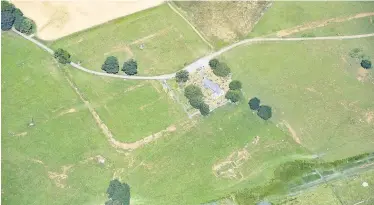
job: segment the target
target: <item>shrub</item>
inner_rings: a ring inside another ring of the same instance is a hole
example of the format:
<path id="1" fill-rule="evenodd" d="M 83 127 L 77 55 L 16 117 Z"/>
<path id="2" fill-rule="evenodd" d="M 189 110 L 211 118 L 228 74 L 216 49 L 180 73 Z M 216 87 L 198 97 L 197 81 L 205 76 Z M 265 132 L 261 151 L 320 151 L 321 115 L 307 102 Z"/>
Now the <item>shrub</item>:
<path id="1" fill-rule="evenodd" d="M 189 102 L 191 106 L 197 109 L 199 109 L 204 102 L 201 96 L 196 96 L 198 97 L 193 97 L 189 99 Z"/>
<path id="2" fill-rule="evenodd" d="M 372 65 L 370 60 L 362 60 L 361 62 L 361 66 L 366 69 L 370 69 Z"/>
<path id="3" fill-rule="evenodd" d="M 15 17 L 11 11 L 2 11 L 1 14 L 1 30 L 6 31 L 11 29 L 14 23 L 15 19 Z"/>
<path id="4" fill-rule="evenodd" d="M 241 82 L 237 80 L 234 80 L 230 82 L 229 87 L 231 90 L 240 90 L 242 87 L 242 83 Z"/>
<path id="5" fill-rule="evenodd" d="M 185 70 L 182 70 L 176 73 L 176 82 L 180 83 L 181 82 L 186 82 L 189 78 L 189 72 Z"/>
<path id="6" fill-rule="evenodd" d="M 119 65 L 118 60 L 117 58 L 113 56 L 108 56 L 110 57 L 107 57 L 101 69 L 107 72 L 108 73 L 110 73 L 115 74 L 119 72 Z"/>
<path id="7" fill-rule="evenodd" d="M 228 67 L 226 63 L 219 63 L 215 69 L 213 69 L 213 73 L 217 76 L 221 77 L 225 77 L 229 75 L 231 71 L 229 67 Z"/>
<path id="8" fill-rule="evenodd" d="M 137 74 L 137 62 L 135 60 L 131 59 L 127 61 L 123 64 L 122 72 L 123 71 L 128 75 L 133 75 Z"/>
<path id="9" fill-rule="evenodd" d="M 209 114 L 210 112 L 210 110 L 209 105 L 208 105 L 205 103 L 204 103 L 200 105 L 199 110 L 201 114 L 201 115 L 205 116 Z"/>
<path id="10" fill-rule="evenodd" d="M 234 103 L 239 101 L 241 98 L 241 96 L 240 91 L 236 90 L 230 90 L 226 93 L 225 98 L 227 99 Z"/>
<path id="11" fill-rule="evenodd" d="M 219 62 L 217 59 L 211 59 L 209 62 L 209 66 L 213 69 L 214 69 L 218 66 Z"/>
<path id="12" fill-rule="evenodd" d="M 270 119 L 272 116 L 272 111 L 271 107 L 264 105 L 265 106 L 260 106 L 257 113 L 258 116 L 263 119 L 266 120 Z"/>
<path id="13" fill-rule="evenodd" d="M 200 87 L 193 85 L 189 85 L 185 88 L 184 93 L 185 97 L 189 99 L 195 98 L 198 97 L 202 98 L 203 96 L 203 94 L 200 88 Z"/>
<path id="14" fill-rule="evenodd" d="M 33 30 L 34 25 L 35 25 L 33 21 L 32 20 L 25 17 L 19 16 L 20 17 L 16 18 L 14 25 L 15 29 L 22 33 L 27 34 L 31 34 Z"/>
<path id="15" fill-rule="evenodd" d="M 260 101 L 257 97 L 253 97 L 255 98 L 250 99 L 248 103 L 250 108 L 250 109 L 254 110 L 258 110 L 260 107 Z"/>
<path id="16" fill-rule="evenodd" d="M 107 192 L 109 200 L 104 204 L 117 205 L 129 205 L 130 203 L 130 189 L 129 185 L 125 183 L 121 183 L 118 179 L 113 179 L 115 180 L 110 181 L 109 187 L 107 188 Z"/>
<path id="17" fill-rule="evenodd" d="M 56 58 L 57 59 L 59 63 L 64 64 L 70 63 L 71 61 L 70 57 L 72 56 L 66 51 L 60 48 L 58 49 L 54 52 L 54 58 Z"/>

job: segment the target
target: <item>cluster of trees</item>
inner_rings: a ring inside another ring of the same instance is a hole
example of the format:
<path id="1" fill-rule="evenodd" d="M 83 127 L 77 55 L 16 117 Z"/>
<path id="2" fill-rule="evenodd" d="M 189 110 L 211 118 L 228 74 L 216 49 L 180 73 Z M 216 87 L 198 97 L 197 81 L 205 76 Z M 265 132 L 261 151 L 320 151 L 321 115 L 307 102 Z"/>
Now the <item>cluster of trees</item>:
<path id="1" fill-rule="evenodd" d="M 189 77 L 189 72 L 185 70 L 182 70 L 176 73 L 176 82 L 179 83 L 183 83 L 188 81 Z"/>
<path id="2" fill-rule="evenodd" d="M 265 120 L 267 120 L 271 118 L 272 116 L 272 110 L 270 106 L 264 105 L 260 105 L 260 99 L 258 99 L 259 98 L 255 97 L 251 99 L 250 99 L 248 103 L 251 110 L 257 110 L 257 115 L 261 118 Z"/>
<path id="3" fill-rule="evenodd" d="M 209 62 L 209 66 L 212 68 L 213 72 L 216 76 L 222 77 L 226 77 L 227 76 L 231 73 L 231 69 L 228 67 L 226 63 L 219 62 L 217 59 L 211 59 Z"/>
<path id="4" fill-rule="evenodd" d="M 130 205 L 130 189 L 129 185 L 125 183 L 121 183 L 118 179 L 111 180 L 109 186 L 106 192 L 108 195 L 109 200 L 105 202 L 105 205 Z"/>
<path id="5" fill-rule="evenodd" d="M 58 49 L 54 52 L 54 58 L 58 60 L 59 63 L 63 64 L 67 64 L 71 62 L 71 55 L 65 50 L 60 48 Z"/>
<path id="6" fill-rule="evenodd" d="M 234 80 L 230 82 L 229 86 L 230 90 L 226 93 L 225 98 L 229 100 L 234 103 L 238 102 L 241 98 L 242 95 L 241 94 L 242 83 L 241 82 L 237 80 Z"/>
<path id="7" fill-rule="evenodd" d="M 108 56 L 101 68 L 103 70 L 108 73 L 115 74 L 117 74 L 119 71 L 119 63 L 117 57 L 113 56 Z M 123 66 L 121 70 L 125 72 L 128 75 L 133 75 L 137 74 L 137 63 L 135 60 L 131 59 L 125 62 L 124 62 Z"/>
<path id="8" fill-rule="evenodd" d="M 203 99 L 203 94 L 200 88 L 200 87 L 193 85 L 189 85 L 185 88 L 184 93 L 185 97 L 188 98 L 189 102 L 193 108 L 199 109 L 200 113 L 204 116 L 208 115 L 210 111 L 209 105 L 206 104 Z"/>
<path id="9" fill-rule="evenodd" d="M 4 31 L 9 30 L 14 26 L 15 29 L 25 34 L 31 34 L 35 28 L 36 27 L 34 22 L 30 19 L 24 16 L 21 10 L 17 8 L 11 3 L 7 1 L 1 1 L 1 29 Z"/>

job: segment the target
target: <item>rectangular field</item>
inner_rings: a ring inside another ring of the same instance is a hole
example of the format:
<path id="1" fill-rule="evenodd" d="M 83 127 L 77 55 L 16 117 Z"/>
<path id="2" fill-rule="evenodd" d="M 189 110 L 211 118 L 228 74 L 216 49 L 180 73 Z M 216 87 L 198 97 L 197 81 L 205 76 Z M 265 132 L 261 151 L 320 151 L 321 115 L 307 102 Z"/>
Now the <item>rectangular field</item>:
<path id="1" fill-rule="evenodd" d="M 338 41 L 279 42 L 248 45 L 237 48 L 224 54 L 221 59 L 229 64 L 233 73 L 233 79 L 237 79 L 243 82 L 243 90 L 248 98 L 255 97 L 261 98 L 261 103 L 269 105 L 273 108 L 273 121 L 290 132 L 296 141 L 301 141 L 301 144 L 316 154 L 322 154 L 324 158 L 330 160 L 343 158 L 367 152 L 372 152 L 374 143 L 372 136 L 374 128 L 374 122 L 373 118 L 374 112 L 374 80 L 372 70 L 365 70 L 360 67 L 360 60 L 353 56 L 355 55 L 374 60 L 374 51 L 371 45 L 374 37 L 362 39 Z M 353 55 L 355 50 L 360 52 Z"/>
<path id="2" fill-rule="evenodd" d="M 181 17 L 176 14 L 169 8 L 167 4 L 163 5 L 128 16 L 120 19 L 114 20 L 99 26 L 62 38 L 51 43 L 52 48 L 63 48 L 67 50 L 71 53 L 74 60 L 81 62 L 81 65 L 93 70 L 101 70 L 101 66 L 107 57 L 112 55 L 118 57 L 121 68 L 124 61 L 133 58 L 138 61 L 138 73 L 142 75 L 154 75 L 172 73 L 184 67 L 185 64 L 192 62 L 197 58 L 206 54 L 209 52 L 209 48 Z M 144 44 L 143 50 L 139 47 Z"/>

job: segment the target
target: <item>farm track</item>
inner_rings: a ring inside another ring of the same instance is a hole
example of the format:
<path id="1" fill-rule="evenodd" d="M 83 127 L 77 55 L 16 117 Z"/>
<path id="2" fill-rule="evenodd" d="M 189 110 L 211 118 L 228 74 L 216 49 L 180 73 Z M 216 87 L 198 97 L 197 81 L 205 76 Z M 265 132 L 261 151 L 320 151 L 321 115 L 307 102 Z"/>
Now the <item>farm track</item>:
<path id="1" fill-rule="evenodd" d="M 287 41 L 306 41 L 329 40 L 340 40 L 357 39 L 362 38 L 373 37 L 374 33 L 370 33 L 368 34 L 353 35 L 343 36 L 336 36 L 314 37 L 307 37 L 285 38 L 258 38 L 246 39 L 230 45 L 210 54 L 203 57 L 190 64 L 183 68 L 183 70 L 187 70 L 189 72 L 195 72 L 199 68 L 203 66 L 208 65 L 209 60 L 218 56 L 236 47 L 247 44 L 252 43 L 272 42 Z M 100 76 L 125 79 L 134 80 L 165 80 L 174 78 L 176 73 L 167 74 L 155 76 L 133 76 L 110 74 L 96 71 L 88 69 L 76 63 L 72 62 L 71 61 L 70 65 L 77 69 L 87 73 Z M 54 51 L 42 43 L 35 39 L 19 32 L 12 27 L 13 32 L 32 42 L 46 51 L 52 55 L 53 55 Z"/>

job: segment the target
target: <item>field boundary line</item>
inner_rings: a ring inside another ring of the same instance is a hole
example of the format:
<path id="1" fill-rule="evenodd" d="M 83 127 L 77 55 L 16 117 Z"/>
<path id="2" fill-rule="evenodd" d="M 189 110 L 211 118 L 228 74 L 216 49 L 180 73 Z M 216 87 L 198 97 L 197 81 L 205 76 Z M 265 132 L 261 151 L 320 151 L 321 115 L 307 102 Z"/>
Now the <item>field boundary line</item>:
<path id="1" fill-rule="evenodd" d="M 219 50 L 215 52 L 205 56 L 184 67 L 182 70 L 185 70 L 191 73 L 195 72 L 197 69 L 205 65 L 208 65 L 208 61 L 236 47 L 247 44 L 257 42 L 267 42 L 290 41 L 305 41 L 328 40 L 340 40 L 357 39 L 362 38 L 373 37 L 374 33 L 370 33 L 368 34 L 353 35 L 341 36 L 336 36 L 314 37 L 299 37 L 285 38 L 281 37 L 267 38 L 253 38 L 245 39 L 236 43 L 230 45 Z M 176 73 L 167 74 L 155 76 L 130 76 L 122 74 L 111 74 L 103 72 L 93 71 L 95 70 L 88 69 L 74 62 L 70 62 L 70 65 L 75 68 L 84 72 L 99 76 L 103 76 L 108 77 L 125 79 L 134 80 L 164 80 L 171 79 L 175 77 Z M 54 54 L 54 51 L 39 41 L 24 34 L 12 28 L 12 31 L 24 38 L 32 42 L 40 47 L 52 55 Z"/>
<path id="2" fill-rule="evenodd" d="M 189 25 L 195 32 L 209 47 L 214 50 L 214 49 L 213 45 L 210 44 L 208 40 L 206 40 L 203 36 L 192 23 L 177 10 L 177 8 L 176 8 L 172 5 L 170 1 L 167 1 L 168 6 L 177 14 L 187 23 L 189 24 Z"/>

